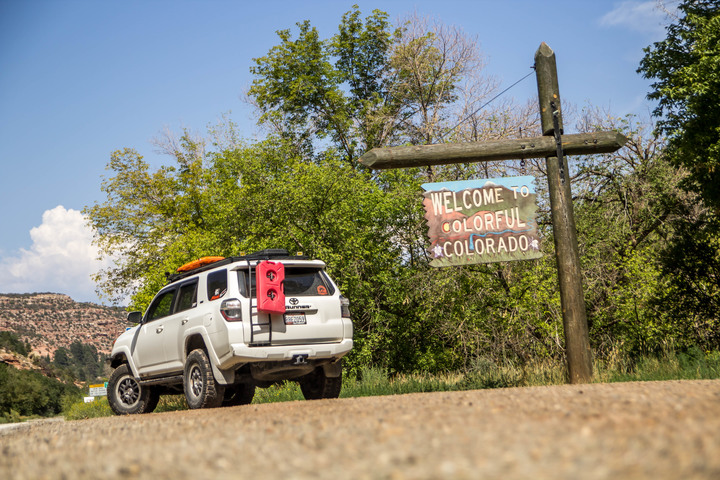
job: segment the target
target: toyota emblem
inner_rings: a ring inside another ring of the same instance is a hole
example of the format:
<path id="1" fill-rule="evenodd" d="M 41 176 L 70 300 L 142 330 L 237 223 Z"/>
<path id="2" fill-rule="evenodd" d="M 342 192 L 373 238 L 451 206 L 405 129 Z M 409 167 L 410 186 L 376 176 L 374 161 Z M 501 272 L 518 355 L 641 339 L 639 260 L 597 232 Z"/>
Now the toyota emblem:
<path id="1" fill-rule="evenodd" d="M 299 304 L 299 300 L 296 298 L 290 298 L 289 301 L 290 304 L 294 306 Z"/>

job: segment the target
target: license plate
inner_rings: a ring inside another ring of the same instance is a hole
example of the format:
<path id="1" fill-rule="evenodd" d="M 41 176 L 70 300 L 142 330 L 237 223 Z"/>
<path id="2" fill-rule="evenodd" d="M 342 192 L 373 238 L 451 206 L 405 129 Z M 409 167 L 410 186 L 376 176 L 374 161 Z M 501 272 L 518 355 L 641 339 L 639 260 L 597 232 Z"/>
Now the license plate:
<path id="1" fill-rule="evenodd" d="M 286 325 L 302 325 L 306 324 L 306 317 L 304 313 L 294 313 L 290 314 L 284 314 L 284 321 Z"/>

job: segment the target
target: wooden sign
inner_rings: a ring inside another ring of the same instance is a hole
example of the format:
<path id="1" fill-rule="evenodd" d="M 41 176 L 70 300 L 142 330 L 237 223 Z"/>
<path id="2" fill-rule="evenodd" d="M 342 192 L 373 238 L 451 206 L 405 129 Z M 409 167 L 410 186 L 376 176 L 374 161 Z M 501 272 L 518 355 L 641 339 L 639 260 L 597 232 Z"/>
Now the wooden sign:
<path id="1" fill-rule="evenodd" d="M 533 259 L 542 257 L 535 216 L 537 207 L 533 176 L 521 176 L 492 179 L 434 183 L 423 184 L 423 202 L 429 229 L 431 266 L 438 267 Z"/>

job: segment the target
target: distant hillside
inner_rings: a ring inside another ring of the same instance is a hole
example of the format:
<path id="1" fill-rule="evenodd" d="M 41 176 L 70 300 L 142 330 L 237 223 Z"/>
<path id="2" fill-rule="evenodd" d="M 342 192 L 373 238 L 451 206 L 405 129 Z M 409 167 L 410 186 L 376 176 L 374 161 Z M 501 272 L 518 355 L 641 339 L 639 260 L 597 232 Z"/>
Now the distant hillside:
<path id="1" fill-rule="evenodd" d="M 100 354 L 109 354 L 115 339 L 125 328 L 127 314 L 123 309 L 106 307 L 90 303 L 79 303 L 74 301 L 67 295 L 48 293 L 37 294 L 0 294 L 0 331 L 14 331 L 22 341 L 29 343 L 31 352 L 43 356 L 48 355 L 52 358 L 56 349 L 62 347 L 69 348 L 73 342 L 78 341 L 87 345 L 93 345 Z"/>

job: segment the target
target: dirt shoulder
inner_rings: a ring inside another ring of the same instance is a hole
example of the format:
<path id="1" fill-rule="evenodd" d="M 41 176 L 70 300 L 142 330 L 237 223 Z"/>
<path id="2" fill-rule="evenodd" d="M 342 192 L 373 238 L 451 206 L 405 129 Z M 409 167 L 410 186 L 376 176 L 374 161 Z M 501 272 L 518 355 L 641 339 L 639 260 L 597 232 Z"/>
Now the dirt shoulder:
<path id="1" fill-rule="evenodd" d="M 66 422 L 46 422 L 0 432 L 0 479 L 78 478 L 141 478 L 164 479 L 205 478 L 308 478 L 319 479 L 358 478 L 378 479 L 483 478 L 614 479 L 618 478 L 689 479 L 720 478 L 720 380 L 581 385 L 419 394 L 259 405 Z"/>

